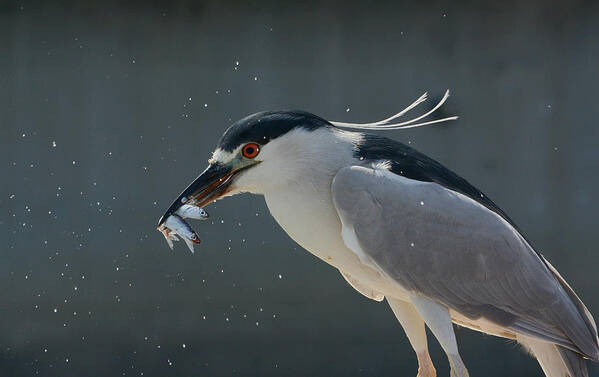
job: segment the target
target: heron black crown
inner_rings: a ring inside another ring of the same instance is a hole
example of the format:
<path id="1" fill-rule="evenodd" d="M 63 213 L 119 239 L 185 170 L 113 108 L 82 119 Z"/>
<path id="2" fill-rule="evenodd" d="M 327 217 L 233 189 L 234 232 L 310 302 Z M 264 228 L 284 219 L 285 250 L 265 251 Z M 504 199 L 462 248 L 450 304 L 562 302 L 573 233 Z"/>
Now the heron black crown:
<path id="1" fill-rule="evenodd" d="M 218 146 L 219 149 L 230 152 L 236 149 L 240 145 L 250 142 L 255 142 L 263 145 L 276 138 L 287 133 L 293 129 L 300 128 L 310 131 L 323 127 L 333 127 L 328 121 L 313 114 L 307 112 L 296 110 L 289 111 L 271 111 L 259 112 L 248 116 L 236 122 L 227 129 L 219 141 Z"/>

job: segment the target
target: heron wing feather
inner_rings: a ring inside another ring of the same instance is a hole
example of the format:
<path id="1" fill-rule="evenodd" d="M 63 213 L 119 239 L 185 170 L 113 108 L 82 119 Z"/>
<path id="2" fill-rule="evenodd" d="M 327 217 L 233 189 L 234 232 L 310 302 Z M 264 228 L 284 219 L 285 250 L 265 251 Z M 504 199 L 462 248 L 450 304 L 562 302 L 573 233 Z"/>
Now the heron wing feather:
<path id="1" fill-rule="evenodd" d="M 332 189 L 334 203 L 344 227 L 354 231 L 360 247 L 385 274 L 405 289 L 425 295 L 472 319 L 484 318 L 517 333 L 557 343 L 589 357 L 596 358 L 598 349 L 596 329 L 588 325 L 587 313 L 582 313 L 561 282 L 514 227 L 501 216 L 471 198 L 433 182 L 416 181 L 393 173 L 383 168 L 353 166 L 341 169 L 334 178 Z"/>

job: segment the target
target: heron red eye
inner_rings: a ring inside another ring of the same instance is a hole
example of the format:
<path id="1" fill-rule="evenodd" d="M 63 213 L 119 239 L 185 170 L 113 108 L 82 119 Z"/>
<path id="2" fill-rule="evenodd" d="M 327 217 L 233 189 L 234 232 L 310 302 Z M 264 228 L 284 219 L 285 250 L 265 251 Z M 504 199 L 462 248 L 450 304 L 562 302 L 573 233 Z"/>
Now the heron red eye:
<path id="1" fill-rule="evenodd" d="M 249 158 L 251 159 L 256 157 L 259 153 L 260 149 L 259 150 L 259 145 L 254 143 L 250 143 L 245 145 L 242 149 L 242 153 L 244 157 Z"/>

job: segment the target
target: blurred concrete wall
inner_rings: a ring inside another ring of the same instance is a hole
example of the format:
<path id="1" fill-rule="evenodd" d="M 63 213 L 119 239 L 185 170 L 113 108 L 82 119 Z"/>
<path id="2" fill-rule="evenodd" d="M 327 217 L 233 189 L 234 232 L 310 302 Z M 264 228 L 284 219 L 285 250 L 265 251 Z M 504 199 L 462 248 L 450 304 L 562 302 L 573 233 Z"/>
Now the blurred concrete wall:
<path id="1" fill-rule="evenodd" d="M 596 2 L 462 2 L 306 2 L 234 3 L 182 1 L 124 2 L 0 2 L 0 228 L 0 374 L 8 376 L 187 376 L 196 375 L 348 376 L 416 375 L 416 359 L 387 305 L 369 301 L 347 286 L 338 273 L 295 245 L 270 217 L 262 198 L 245 195 L 221 201 L 209 208 L 213 222 L 194 225 L 204 242 L 193 256 L 181 244 L 171 253 L 154 226 L 168 204 L 202 170 L 219 135 L 233 120 L 264 109 L 300 108 L 334 120 L 365 121 L 379 119 L 404 107 L 426 90 L 435 98 L 448 88 L 453 91 L 445 112 L 462 116 L 458 122 L 418 130 L 388 133 L 445 163 L 492 197 L 571 283 L 592 311 L 599 315 L 597 203 L 594 197 L 599 190 L 598 164 L 599 8 Z M 542 374 L 535 361 L 506 341 L 458 329 L 461 352 L 473 376 L 526 376 Z M 430 341 L 439 376 L 448 373 L 447 361 L 434 340 Z"/>

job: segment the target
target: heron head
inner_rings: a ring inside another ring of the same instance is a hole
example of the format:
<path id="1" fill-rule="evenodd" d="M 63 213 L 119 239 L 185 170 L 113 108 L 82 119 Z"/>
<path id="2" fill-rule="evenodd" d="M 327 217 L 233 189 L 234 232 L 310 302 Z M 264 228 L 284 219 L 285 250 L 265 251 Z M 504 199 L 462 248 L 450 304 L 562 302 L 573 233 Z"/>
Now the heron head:
<path id="1" fill-rule="evenodd" d="M 312 114 L 300 111 L 269 111 L 251 115 L 236 122 L 225 131 L 211 157 L 207 168 L 185 189 L 160 220 L 159 225 L 182 205 L 188 203 L 203 206 L 222 197 L 244 192 L 263 194 L 283 187 L 303 179 L 314 179 L 320 177 L 332 176 L 342 161 L 352 158 L 351 135 L 360 135 L 340 130 L 327 121 Z"/>

